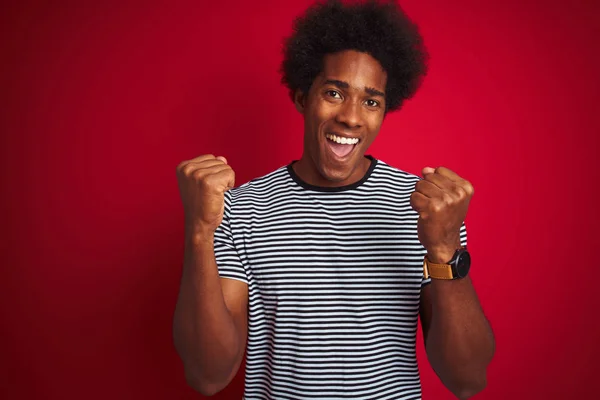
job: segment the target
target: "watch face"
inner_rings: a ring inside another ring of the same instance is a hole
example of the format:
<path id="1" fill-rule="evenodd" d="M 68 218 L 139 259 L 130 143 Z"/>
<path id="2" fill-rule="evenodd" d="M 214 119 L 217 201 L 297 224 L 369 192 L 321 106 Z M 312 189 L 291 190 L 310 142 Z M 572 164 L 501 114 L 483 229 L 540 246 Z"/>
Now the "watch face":
<path id="1" fill-rule="evenodd" d="M 471 260 L 469 253 L 466 250 L 459 255 L 456 266 L 456 269 L 458 277 L 461 278 L 467 276 L 468 273 L 470 268 Z"/>

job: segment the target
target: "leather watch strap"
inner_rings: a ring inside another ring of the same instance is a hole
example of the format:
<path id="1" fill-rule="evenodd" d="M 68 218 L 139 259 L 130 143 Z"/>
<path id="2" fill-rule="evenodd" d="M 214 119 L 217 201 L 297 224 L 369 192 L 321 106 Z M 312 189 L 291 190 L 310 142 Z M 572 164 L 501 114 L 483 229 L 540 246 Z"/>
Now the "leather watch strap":
<path id="1" fill-rule="evenodd" d="M 452 269 L 450 264 L 438 264 L 428 261 L 427 257 L 425 257 L 424 262 L 424 275 L 425 279 L 430 277 L 436 279 L 441 279 L 452 280 L 453 276 Z"/>

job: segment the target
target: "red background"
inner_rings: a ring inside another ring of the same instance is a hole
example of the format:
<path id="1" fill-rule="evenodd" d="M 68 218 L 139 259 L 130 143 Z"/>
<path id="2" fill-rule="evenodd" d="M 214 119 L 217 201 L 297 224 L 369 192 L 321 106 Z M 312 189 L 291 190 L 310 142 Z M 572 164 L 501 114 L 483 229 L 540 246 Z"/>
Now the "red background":
<path id="1" fill-rule="evenodd" d="M 182 367 L 172 345 L 171 320 L 178 289 L 183 253 L 182 211 L 174 172 L 178 162 L 207 152 L 226 156 L 236 171 L 238 185 L 301 156 L 302 122 L 279 82 L 281 39 L 290 32 L 291 22 L 310 1 L 215 2 L 23 2 L 1 5 L 0 38 L 2 223 L 0 297 L 0 399 L 192 399 L 202 397 L 186 386 Z M 476 192 L 467 220 L 473 259 L 472 277 L 497 338 L 497 354 L 489 370 L 489 385 L 478 399 L 589 399 L 598 397 L 595 376 L 599 359 L 598 282 L 600 278 L 597 201 L 599 132 L 600 1 L 483 1 L 405 0 L 402 6 L 420 25 L 432 58 L 429 75 L 418 95 L 399 112 L 388 116 L 370 154 L 416 174 L 426 165 L 446 165 L 473 182 Z M 419 342 L 425 399 L 451 399 L 428 365 Z M 240 375 L 217 399 L 241 398 L 242 380 Z"/>

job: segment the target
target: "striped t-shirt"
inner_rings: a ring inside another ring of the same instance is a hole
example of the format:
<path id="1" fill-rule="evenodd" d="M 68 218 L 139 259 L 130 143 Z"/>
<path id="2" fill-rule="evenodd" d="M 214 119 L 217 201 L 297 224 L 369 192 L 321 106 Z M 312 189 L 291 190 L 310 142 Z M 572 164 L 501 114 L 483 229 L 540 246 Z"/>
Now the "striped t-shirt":
<path id="1" fill-rule="evenodd" d="M 249 312 L 244 399 L 421 399 L 421 387 L 416 355 L 416 337 L 421 287 L 427 283 L 423 278 L 423 259 L 426 252 L 417 237 L 417 214 L 410 206 L 410 196 L 419 178 L 369 156 L 372 164 L 362 180 L 349 186 L 334 188 L 316 187 L 303 182 L 289 165 L 226 192 L 224 218 L 215 235 L 215 254 L 220 276 L 243 281 L 249 285 Z M 466 245 L 466 232 L 463 225 L 462 238 Z"/>

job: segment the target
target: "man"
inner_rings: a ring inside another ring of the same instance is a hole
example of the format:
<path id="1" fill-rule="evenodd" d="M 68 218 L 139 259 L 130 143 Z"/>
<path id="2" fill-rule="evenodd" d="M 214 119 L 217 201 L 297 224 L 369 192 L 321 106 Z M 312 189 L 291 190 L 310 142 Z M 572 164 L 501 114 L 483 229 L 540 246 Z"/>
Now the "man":
<path id="1" fill-rule="evenodd" d="M 247 350 L 244 399 L 421 399 L 421 387 L 415 349 L 418 319 L 420 315 L 428 359 L 443 383 L 460 399 L 466 399 L 485 388 L 487 366 L 494 353 L 494 339 L 468 275 L 470 260 L 466 246 L 465 217 L 473 189 L 470 183 L 447 168 L 423 168 L 423 180 L 365 154 L 378 133 L 387 112 L 399 109 L 403 101 L 413 95 L 425 70 L 426 55 L 416 29 L 396 5 L 371 3 L 348 5 L 331 2 L 312 6 L 295 25 L 294 35 L 286 42 L 282 73 L 296 107 L 305 119 L 304 151 L 300 160 L 235 188 L 234 173 L 223 156 L 204 155 L 178 165 L 178 178 L 186 219 L 186 246 L 182 281 L 174 319 L 174 338 L 190 385 L 207 396 L 219 392 L 234 378 Z"/>

